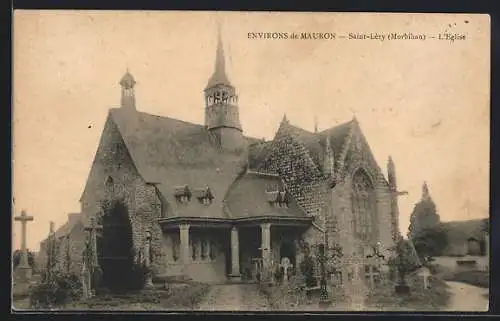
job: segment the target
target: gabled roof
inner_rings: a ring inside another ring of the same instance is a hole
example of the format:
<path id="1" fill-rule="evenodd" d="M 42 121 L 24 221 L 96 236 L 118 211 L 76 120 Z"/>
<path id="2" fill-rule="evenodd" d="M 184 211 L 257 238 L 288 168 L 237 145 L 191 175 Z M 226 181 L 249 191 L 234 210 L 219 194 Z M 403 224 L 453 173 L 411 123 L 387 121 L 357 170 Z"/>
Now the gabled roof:
<path id="1" fill-rule="evenodd" d="M 324 156 L 326 149 L 326 141 L 328 136 L 330 139 L 330 145 L 334 153 L 336 160 L 340 155 L 350 130 L 353 121 L 346 122 L 317 133 L 311 132 L 291 124 L 285 118 L 278 131 L 280 135 L 291 135 L 306 148 L 315 165 L 320 169 L 322 168 Z M 250 146 L 249 168 L 258 168 L 266 158 L 271 149 L 272 141 L 267 142 L 257 142 Z"/>
<path id="2" fill-rule="evenodd" d="M 466 242 L 469 238 L 473 238 L 479 240 L 479 241 L 484 240 L 486 233 L 483 229 L 483 224 L 489 219 L 473 219 L 475 220 L 457 221 L 442 222 L 443 227 L 447 234 L 449 244 L 460 244 Z"/>
<path id="3" fill-rule="evenodd" d="M 259 164 L 263 162 L 272 144 L 272 141 L 265 141 L 259 140 L 261 141 L 249 141 L 249 149 L 248 166 L 250 169 L 254 169 L 258 168 Z"/>
<path id="4" fill-rule="evenodd" d="M 236 153 L 229 153 L 217 148 L 212 142 L 212 136 L 205 126 L 182 121 L 166 117 L 157 116 L 139 112 L 130 112 L 119 109 L 111 109 L 110 117 L 117 127 L 139 173 L 147 183 L 153 183 L 159 192 L 163 202 L 168 203 L 167 215 L 172 216 L 199 217 L 225 217 L 222 208 L 222 202 L 231 183 L 246 169 L 247 161 L 246 149 Z M 204 188 L 208 185 L 215 197 L 212 204 L 208 206 L 200 203 L 194 197 L 188 205 L 178 203 L 174 195 L 176 187 L 187 185 L 192 189 Z"/>
<path id="5" fill-rule="evenodd" d="M 69 213 L 68 216 L 68 220 L 54 232 L 56 240 L 57 239 L 62 238 L 68 236 L 78 224 L 83 224 L 83 217 L 82 213 Z M 41 243 L 45 243 L 48 238 L 45 238 Z"/>
<path id="6" fill-rule="evenodd" d="M 228 194 L 226 204 L 232 219 L 234 218 L 266 216 L 277 217 L 306 217 L 304 212 L 291 197 L 287 208 L 273 206 L 269 201 L 266 191 L 278 190 L 283 191 L 284 187 L 282 182 L 278 176 L 254 172 L 248 172 L 236 180 Z"/>

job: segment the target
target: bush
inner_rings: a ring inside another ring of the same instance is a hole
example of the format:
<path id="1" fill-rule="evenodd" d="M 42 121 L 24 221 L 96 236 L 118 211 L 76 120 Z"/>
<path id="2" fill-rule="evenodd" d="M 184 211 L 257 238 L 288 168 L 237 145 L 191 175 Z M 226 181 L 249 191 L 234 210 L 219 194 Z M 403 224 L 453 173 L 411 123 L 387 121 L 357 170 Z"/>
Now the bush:
<path id="1" fill-rule="evenodd" d="M 15 269 L 19 266 L 21 259 L 22 251 L 20 250 L 15 250 L 13 254 L 13 268 Z M 30 251 L 28 249 L 28 262 L 29 266 L 33 269 L 35 268 L 35 258 L 34 254 Z"/>
<path id="2" fill-rule="evenodd" d="M 192 282 L 188 286 L 182 287 L 173 287 L 169 289 L 169 295 L 167 299 L 161 302 L 162 306 L 168 309 L 171 308 L 188 308 L 192 309 L 204 298 L 210 289 L 209 284 L 197 283 Z"/>
<path id="3" fill-rule="evenodd" d="M 305 278 L 305 282 L 307 287 L 312 287 L 316 285 L 316 279 L 314 276 L 314 261 L 310 255 L 306 255 L 300 265 L 300 269 L 302 274 Z"/>
<path id="4" fill-rule="evenodd" d="M 72 301 L 80 298 L 82 294 L 82 286 L 78 275 L 60 272 L 53 272 L 50 278 L 46 273 L 42 278 L 42 280 L 31 289 L 30 298 L 30 306 L 33 308 L 54 308 L 59 306 L 63 306 Z"/>

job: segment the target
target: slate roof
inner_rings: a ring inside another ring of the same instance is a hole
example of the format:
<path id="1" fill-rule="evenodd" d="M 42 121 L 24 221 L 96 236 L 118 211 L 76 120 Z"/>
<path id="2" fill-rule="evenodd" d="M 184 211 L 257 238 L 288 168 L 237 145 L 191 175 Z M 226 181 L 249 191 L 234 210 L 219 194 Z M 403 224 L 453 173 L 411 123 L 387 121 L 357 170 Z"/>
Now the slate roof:
<path id="1" fill-rule="evenodd" d="M 265 141 L 247 136 L 248 148 L 240 153 L 226 153 L 217 148 L 213 142 L 214 138 L 205 126 L 162 116 L 153 115 L 137 111 L 129 111 L 119 108 L 109 110 L 109 118 L 116 126 L 139 173 L 147 182 L 155 185 L 163 202 L 168 205 L 164 208 L 166 217 L 202 217 L 227 218 L 228 214 L 223 209 L 224 201 L 233 188 L 240 189 L 245 186 L 247 196 L 261 203 L 248 203 L 247 198 L 241 199 L 241 204 L 231 201 L 235 213 L 241 213 L 237 208 L 253 207 L 256 215 L 267 213 L 273 215 L 298 215 L 302 210 L 293 206 L 283 212 L 274 208 L 267 208 L 269 205 L 261 193 L 265 193 L 264 182 L 269 178 L 257 180 L 250 174 L 244 174 L 248 168 L 256 168 L 267 157 L 273 141 Z M 295 126 L 289 125 L 288 129 L 308 150 L 320 168 L 326 137 L 330 136 L 331 145 L 335 153 L 339 154 L 349 131 L 349 122 L 318 133 L 312 133 Z M 194 199 L 187 205 L 178 202 L 175 197 L 176 189 L 187 184 L 191 190 L 209 187 L 215 197 L 211 205 L 207 206 Z M 243 174 L 244 178 L 233 184 Z M 234 199 L 237 194 L 231 193 Z"/>
<path id="2" fill-rule="evenodd" d="M 139 112 L 130 112 L 120 109 L 112 109 L 109 114 L 122 136 L 126 146 L 140 175 L 149 183 L 154 183 L 160 193 L 162 198 L 168 205 L 166 216 L 205 217 L 225 218 L 222 208 L 222 202 L 230 185 L 246 168 L 247 156 L 243 150 L 240 154 L 232 153 L 226 153 L 215 147 L 211 140 L 211 135 L 205 126 L 186 122 L 166 117 L 157 116 Z M 176 187 L 187 185 L 193 190 L 209 186 L 215 197 L 212 204 L 209 206 L 199 203 L 194 197 L 188 205 L 178 203 L 174 195 Z"/>
<path id="3" fill-rule="evenodd" d="M 343 145 L 351 127 L 352 121 L 350 121 L 338 125 L 317 133 L 311 132 L 290 124 L 288 124 L 288 129 L 308 150 L 311 157 L 318 167 L 323 167 L 322 163 L 326 148 L 326 140 L 329 135 L 330 139 L 330 145 L 336 158 L 340 155 Z"/>
<path id="4" fill-rule="evenodd" d="M 343 123 L 320 132 L 314 133 L 293 125 L 287 122 L 282 123 L 283 129 L 287 135 L 291 135 L 301 143 L 308 151 L 315 164 L 321 169 L 323 165 L 323 161 L 326 148 L 326 140 L 329 135 L 330 140 L 330 144 L 336 159 L 340 155 L 346 139 L 352 126 L 353 120 Z M 250 145 L 249 168 L 259 168 L 259 166 L 266 158 L 270 150 L 272 141 L 264 142 L 256 142 Z"/>
<path id="5" fill-rule="evenodd" d="M 292 198 L 291 198 L 287 208 L 273 206 L 268 200 L 268 196 L 265 191 L 279 190 L 283 191 L 284 187 L 282 182 L 279 177 L 261 173 L 248 172 L 235 181 L 228 194 L 227 199 L 227 206 L 232 218 L 268 216 L 277 217 L 306 217 L 305 213 L 297 204 Z"/>
<path id="6" fill-rule="evenodd" d="M 68 215 L 68 221 L 56 230 L 55 234 L 56 238 L 58 238 L 66 236 L 71 233 L 71 232 L 75 226 L 79 223 L 83 223 L 83 217 L 81 213 L 71 213 L 69 214 Z"/>
<path id="7" fill-rule="evenodd" d="M 484 239 L 486 233 L 482 230 L 484 222 L 489 219 L 475 219 L 473 220 L 461 221 L 457 221 L 443 222 L 442 224 L 447 234 L 448 238 L 448 242 L 451 244 L 460 244 L 465 242 L 471 237 L 476 239 L 480 241 Z"/>
<path id="8" fill-rule="evenodd" d="M 54 234 L 56 239 L 62 238 L 69 235 L 78 224 L 83 224 L 83 215 L 80 213 L 69 213 L 68 216 L 68 220 L 61 226 L 56 230 Z M 40 243 L 42 243 L 46 242 L 48 238 L 46 238 Z"/>

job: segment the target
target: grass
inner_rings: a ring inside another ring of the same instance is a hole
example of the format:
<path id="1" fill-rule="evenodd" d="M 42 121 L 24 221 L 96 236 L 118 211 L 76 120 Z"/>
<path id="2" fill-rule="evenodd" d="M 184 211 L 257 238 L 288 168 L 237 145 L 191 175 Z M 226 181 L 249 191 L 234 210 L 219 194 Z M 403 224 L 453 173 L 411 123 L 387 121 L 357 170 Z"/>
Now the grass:
<path id="1" fill-rule="evenodd" d="M 435 264 L 434 264 L 429 267 L 432 274 L 446 281 L 452 281 L 461 282 L 472 285 L 484 288 L 489 288 L 489 271 L 476 270 L 456 271 L 450 268 Z"/>
<path id="2" fill-rule="evenodd" d="M 278 284 L 271 286 L 264 284 L 259 285 L 260 290 L 267 298 L 270 306 L 272 310 L 284 311 L 297 310 L 318 310 L 319 297 L 320 291 L 313 291 L 308 297 L 305 291 L 305 287 L 301 287 L 296 280 L 292 278 L 288 283 Z M 346 302 L 346 297 L 342 288 L 338 287 L 329 290 L 329 297 L 334 304 L 342 304 Z"/>
<path id="3" fill-rule="evenodd" d="M 378 310 L 384 310 L 388 311 L 393 310 L 424 311 L 436 311 L 441 309 L 446 306 L 449 301 L 451 294 L 448 290 L 448 286 L 440 279 L 433 276 L 429 277 L 429 281 L 430 289 L 423 289 L 423 281 L 421 277 L 415 276 L 410 276 L 407 280 L 410 291 L 410 295 L 399 295 L 395 293 L 394 284 L 388 284 L 380 285 L 369 293 L 365 304 Z"/>
<path id="4" fill-rule="evenodd" d="M 443 278 L 447 281 L 452 281 L 461 282 L 479 287 L 484 288 L 489 288 L 489 273 L 485 271 L 474 270 L 470 271 L 465 271 L 454 273 Z"/>
<path id="5" fill-rule="evenodd" d="M 183 285 L 172 286 L 165 289 L 146 289 L 139 291 L 132 291 L 121 294 L 109 293 L 101 294 L 87 300 L 78 301 L 61 308 L 61 310 L 96 310 L 133 311 L 140 310 L 157 311 L 180 310 L 188 310 L 195 309 L 197 305 L 209 291 L 210 286 L 206 284 L 190 282 Z"/>

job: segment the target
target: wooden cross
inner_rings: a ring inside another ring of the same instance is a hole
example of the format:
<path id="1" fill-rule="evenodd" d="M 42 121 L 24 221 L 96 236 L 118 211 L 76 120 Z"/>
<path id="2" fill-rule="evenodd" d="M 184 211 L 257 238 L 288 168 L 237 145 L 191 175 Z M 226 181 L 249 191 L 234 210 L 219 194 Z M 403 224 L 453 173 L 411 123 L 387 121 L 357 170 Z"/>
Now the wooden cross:
<path id="1" fill-rule="evenodd" d="M 90 237 L 92 256 L 92 264 L 95 268 L 99 266 L 98 262 L 97 253 L 97 238 L 96 233 L 97 231 L 101 231 L 103 229 L 102 225 L 97 224 L 95 217 L 91 217 L 90 220 L 90 225 L 86 226 L 85 230 L 90 232 Z"/>
<path id="2" fill-rule="evenodd" d="M 27 231 L 26 226 L 27 228 L 27 222 L 32 221 L 35 219 L 31 216 L 27 215 L 25 210 L 22 210 L 20 216 L 14 217 L 15 221 L 20 221 L 22 229 L 21 234 L 21 258 L 19 267 L 22 268 L 29 268 L 28 260 L 27 245 Z"/>

